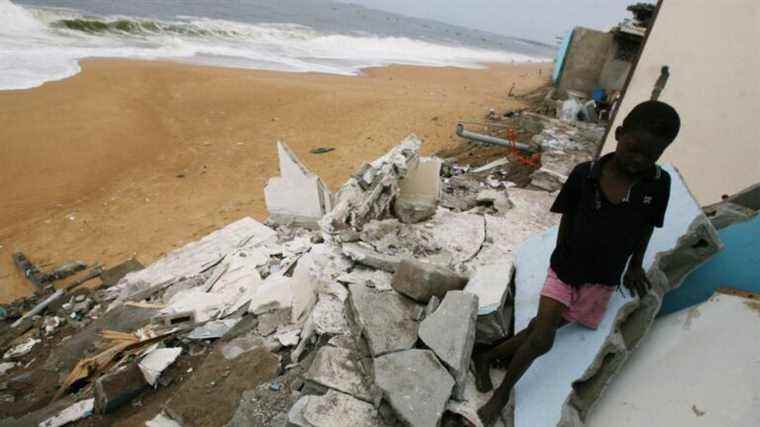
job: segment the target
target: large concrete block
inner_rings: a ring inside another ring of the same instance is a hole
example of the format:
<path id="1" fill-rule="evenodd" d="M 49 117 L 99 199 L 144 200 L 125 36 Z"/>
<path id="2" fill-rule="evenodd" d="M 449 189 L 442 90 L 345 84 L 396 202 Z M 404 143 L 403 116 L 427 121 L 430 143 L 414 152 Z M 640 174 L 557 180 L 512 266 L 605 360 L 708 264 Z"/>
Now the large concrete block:
<path id="1" fill-rule="evenodd" d="M 353 396 L 364 401 L 371 402 L 370 382 L 362 371 L 359 355 L 347 349 L 328 346 L 324 346 L 319 349 L 306 374 L 305 379 L 318 385 L 339 391 Z"/>
<path id="2" fill-rule="evenodd" d="M 405 295 L 421 303 L 427 303 L 431 297 L 435 296 L 442 299 L 448 291 L 463 289 L 467 283 L 467 279 L 456 273 L 446 268 L 428 263 L 408 259 L 401 262 L 393 277 L 391 284 L 396 291 Z"/>
<path id="3" fill-rule="evenodd" d="M 478 268 L 468 282 L 463 291 L 476 295 L 478 299 L 477 327 L 476 342 L 490 344 L 507 336 L 511 322 L 511 307 L 506 307 L 506 303 L 511 291 L 510 286 L 514 272 L 514 264 L 507 259 L 500 263 L 483 266 Z"/>
<path id="4" fill-rule="evenodd" d="M 350 299 L 355 318 L 367 340 L 372 355 L 376 357 L 386 353 L 409 349 L 413 347 L 417 339 L 418 320 L 422 308 L 409 299 L 393 291 L 379 292 L 361 285 L 349 285 Z"/>
<path id="5" fill-rule="evenodd" d="M 654 289 L 643 299 L 633 299 L 619 292 L 615 293 L 597 330 L 591 330 L 575 325 L 567 326 L 558 331 L 552 351 L 535 361 L 516 387 L 516 427 L 543 425 L 581 426 L 598 398 L 649 329 L 659 309 L 663 294 L 681 283 L 684 277 L 717 252 L 722 247 L 716 231 L 686 186 L 677 170 L 668 165 L 664 167 L 672 177 L 671 196 L 664 227 L 654 231 L 644 262 Z M 553 228 L 526 241 L 517 254 L 516 276 L 515 317 L 517 331 L 524 329 L 535 315 L 548 268 L 550 255 L 555 245 L 557 229 Z"/>
<path id="6" fill-rule="evenodd" d="M 464 397 L 465 383 L 475 340 L 476 327 L 476 320 L 478 309 L 478 296 L 460 291 L 450 291 L 445 296 L 443 300 L 435 311 L 421 322 L 419 330 L 419 335 L 422 340 L 438 357 L 447 367 L 455 380 L 454 398 L 461 401 Z"/>
<path id="7" fill-rule="evenodd" d="M 384 396 L 398 415 L 407 425 L 417 427 L 437 427 L 450 396 L 454 381 L 446 369 L 438 360 L 432 351 L 426 350 L 410 350 L 388 354 L 374 359 L 375 382 L 379 388 L 383 390 Z"/>
<path id="8" fill-rule="evenodd" d="M 372 405 L 342 393 L 331 390 L 322 396 L 308 395 L 301 397 L 292 408 L 288 416 L 289 426 L 306 427 L 332 427 L 338 425 L 357 427 L 382 427 L 386 425 L 376 410 Z"/>
<path id="9" fill-rule="evenodd" d="M 330 192 L 320 178 L 307 169 L 284 143 L 278 141 L 277 146 L 281 177 L 271 177 L 265 189 L 265 201 L 272 220 L 282 224 L 295 224 L 305 226 L 316 227 L 318 222 L 332 207 Z"/>

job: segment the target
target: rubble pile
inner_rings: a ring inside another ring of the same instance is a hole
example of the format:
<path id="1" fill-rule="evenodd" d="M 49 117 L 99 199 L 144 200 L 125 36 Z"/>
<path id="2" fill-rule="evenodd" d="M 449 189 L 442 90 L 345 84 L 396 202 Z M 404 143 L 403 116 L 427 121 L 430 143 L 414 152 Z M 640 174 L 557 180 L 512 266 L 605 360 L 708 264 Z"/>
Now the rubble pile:
<path id="1" fill-rule="evenodd" d="M 205 426 L 287 425 L 307 427 L 341 425 L 383 426 L 390 425 L 434 426 L 463 419 L 479 427 L 476 411 L 489 397 L 477 392 L 468 366 L 476 345 L 496 343 L 513 333 L 516 251 L 529 237 L 557 225 L 559 217 L 548 210 L 573 164 L 591 157 L 602 134 L 596 126 L 567 123 L 525 112 L 517 116 L 540 156 L 540 168 L 502 154 L 473 163 L 461 158 L 426 158 L 419 155 L 421 141 L 412 134 L 382 157 L 362 165 L 334 195 L 282 144 L 278 143 L 281 175 L 268 184 L 266 201 L 272 215 L 265 224 L 245 217 L 173 252 L 144 268 L 133 264 L 103 273 L 100 289 L 64 292 L 38 313 L 28 315 L 48 294 L 8 307 L 7 321 L 29 318 L 21 329 L 6 327 L 0 376 L 0 405 L 9 408 L 9 425 L 60 425 L 84 417 L 107 424 L 110 416 L 127 419 L 142 408 L 153 408 L 148 426 L 200 425 Z M 498 423 L 513 425 L 509 406 Z M 281 197 L 284 192 L 298 190 L 299 197 Z M 495 381 L 504 371 L 493 370 Z M 12 409 L 22 398 L 28 403 Z"/>

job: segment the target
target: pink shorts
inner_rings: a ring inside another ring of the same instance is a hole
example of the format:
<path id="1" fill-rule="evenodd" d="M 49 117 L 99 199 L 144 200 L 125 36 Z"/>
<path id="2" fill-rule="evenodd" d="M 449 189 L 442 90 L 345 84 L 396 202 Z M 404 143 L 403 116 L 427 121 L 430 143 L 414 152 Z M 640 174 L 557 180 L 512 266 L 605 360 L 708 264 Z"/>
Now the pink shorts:
<path id="1" fill-rule="evenodd" d="M 550 267 L 541 295 L 559 302 L 568 308 L 563 313 L 564 318 L 571 323 L 575 322 L 592 329 L 596 329 L 603 317 L 610 299 L 615 289 L 614 287 L 598 284 L 584 284 L 578 287 L 574 287 L 561 281 Z"/>

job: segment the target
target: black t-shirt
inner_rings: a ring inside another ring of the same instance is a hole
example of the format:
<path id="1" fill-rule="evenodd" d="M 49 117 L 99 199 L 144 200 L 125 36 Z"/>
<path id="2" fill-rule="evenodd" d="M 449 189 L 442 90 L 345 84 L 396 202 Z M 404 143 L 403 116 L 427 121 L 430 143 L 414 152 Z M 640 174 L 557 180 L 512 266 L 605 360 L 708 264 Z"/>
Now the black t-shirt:
<path id="1" fill-rule="evenodd" d="M 563 282 L 576 286 L 591 283 L 618 286 L 629 258 L 650 227 L 662 227 L 669 199 L 671 179 L 667 172 L 656 166 L 632 186 L 624 200 L 616 205 L 608 201 L 598 184 L 603 164 L 613 158 L 613 152 L 596 161 L 581 163 L 573 169 L 551 208 L 552 213 L 573 214 L 565 242 L 559 239 L 551 258 L 551 267 Z"/>

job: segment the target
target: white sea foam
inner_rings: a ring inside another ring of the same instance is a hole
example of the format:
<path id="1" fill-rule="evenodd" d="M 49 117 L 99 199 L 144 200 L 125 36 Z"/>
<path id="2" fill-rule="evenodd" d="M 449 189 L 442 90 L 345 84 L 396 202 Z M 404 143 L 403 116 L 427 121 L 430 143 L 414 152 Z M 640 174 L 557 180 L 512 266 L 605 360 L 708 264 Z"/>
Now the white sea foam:
<path id="1" fill-rule="evenodd" d="M 284 24 L 252 24 L 192 17 L 178 17 L 172 21 L 143 20 L 131 17 L 84 17 L 75 11 L 43 9 L 27 10 L 6 0 L 0 0 L 0 89 L 23 89 L 38 86 L 47 81 L 65 78 L 80 72 L 78 60 L 91 57 L 112 58 L 167 59 L 222 66 L 301 72 L 319 72 L 346 75 L 357 74 L 361 68 L 394 64 L 441 66 L 476 67 L 484 63 L 525 62 L 539 60 L 528 56 L 499 51 L 452 46 L 400 37 L 376 37 L 369 35 L 358 36 L 320 33 L 308 27 Z"/>

